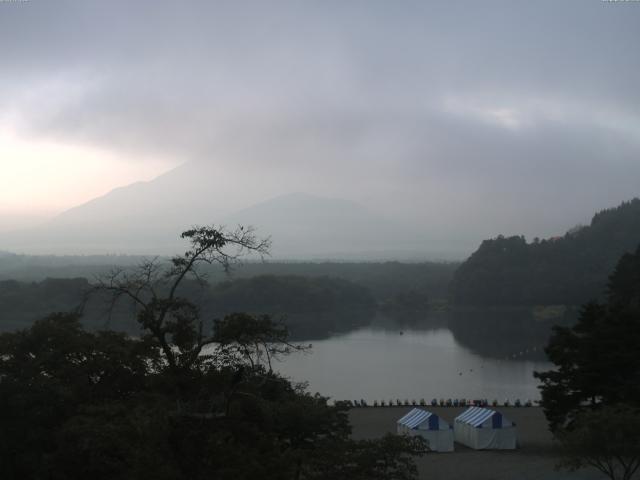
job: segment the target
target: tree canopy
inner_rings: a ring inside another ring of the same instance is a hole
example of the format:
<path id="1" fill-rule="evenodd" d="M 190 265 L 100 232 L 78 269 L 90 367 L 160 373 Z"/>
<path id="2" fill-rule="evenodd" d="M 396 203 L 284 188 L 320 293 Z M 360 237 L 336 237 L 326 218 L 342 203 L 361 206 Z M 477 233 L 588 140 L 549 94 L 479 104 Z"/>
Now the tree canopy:
<path id="1" fill-rule="evenodd" d="M 610 278 L 606 304 L 591 303 L 584 306 L 577 323 L 571 327 L 556 327 L 546 350 L 550 360 L 557 365 L 555 370 L 535 374 L 542 382 L 542 403 L 553 430 L 569 425 L 577 413 L 587 408 L 624 403 L 640 407 L 640 301 L 640 246 L 634 254 L 624 254 Z"/>
<path id="2" fill-rule="evenodd" d="M 562 446 L 563 459 L 561 466 L 574 470 L 587 466 L 595 468 L 612 480 L 631 480 L 640 468 L 640 410 L 623 404 L 612 406 L 607 406 L 594 411 L 585 411 L 578 415 L 572 428 L 561 432 L 558 436 Z"/>
<path id="3" fill-rule="evenodd" d="M 640 466 L 640 246 L 635 253 L 623 255 L 610 278 L 606 303 L 590 302 L 583 307 L 577 323 L 571 327 L 556 327 L 546 350 L 550 360 L 556 365 L 555 369 L 534 374 L 541 380 L 542 405 L 551 428 L 561 445 L 565 460 L 563 465 L 571 469 L 592 466 L 613 480 L 630 480 Z"/>

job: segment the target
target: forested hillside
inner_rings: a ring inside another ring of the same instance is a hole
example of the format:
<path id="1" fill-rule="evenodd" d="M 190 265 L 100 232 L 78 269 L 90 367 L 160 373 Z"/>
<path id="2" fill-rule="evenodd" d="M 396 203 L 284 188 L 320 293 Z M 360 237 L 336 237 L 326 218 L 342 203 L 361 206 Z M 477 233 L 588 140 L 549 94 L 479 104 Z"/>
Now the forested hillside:
<path id="1" fill-rule="evenodd" d="M 207 309 L 217 318 L 236 312 L 246 312 L 254 314 L 269 314 L 282 321 L 287 325 L 294 338 L 313 338 L 333 332 L 355 328 L 369 323 L 376 306 L 374 299 L 368 289 L 347 280 L 327 277 L 313 277 L 265 275 L 225 282 L 216 285 L 211 289 L 207 299 Z"/>
<path id="2" fill-rule="evenodd" d="M 73 279 L 46 279 L 40 282 L 21 282 L 13 280 L 6 280 L 0 281 L 0 331 L 10 331 L 29 327 L 34 321 L 45 317 L 52 312 L 66 312 L 78 310 L 82 305 L 84 293 L 89 289 L 89 282 L 83 278 Z"/>
<path id="3" fill-rule="evenodd" d="M 605 289 L 607 277 L 622 254 L 635 250 L 640 243 L 640 199 L 636 198 L 615 208 L 604 210 L 594 215 L 589 226 L 571 228 L 564 236 L 541 240 L 535 239 L 530 244 L 521 236 L 508 237 L 500 236 L 494 239 L 483 241 L 479 248 L 456 271 L 451 287 L 454 303 L 458 305 L 541 305 L 564 304 L 577 305 L 600 296 Z"/>
<path id="4" fill-rule="evenodd" d="M 286 324 L 295 338 L 314 338 L 326 335 L 330 332 L 350 329 L 369 322 L 376 305 L 368 289 L 347 280 L 325 277 L 279 276 L 269 275 L 218 283 L 203 289 L 194 281 L 184 281 L 178 294 L 193 302 L 207 319 L 220 318 L 227 314 L 237 312 L 249 312 L 257 315 L 270 314 L 277 320 Z M 86 297 L 92 286 L 86 278 L 71 279 L 48 279 L 38 282 L 0 281 L 0 331 L 10 331 L 29 327 L 35 321 L 45 317 L 51 312 L 62 312 L 81 311 L 83 324 L 91 330 L 108 328 L 133 334 L 139 334 L 139 327 L 130 308 L 120 305 L 114 310 L 108 311 L 108 301 L 98 291 Z"/>
<path id="5" fill-rule="evenodd" d="M 449 262 L 418 262 L 412 263 L 396 262 L 303 262 L 248 261 L 235 266 L 230 276 L 215 266 L 203 267 L 203 272 L 211 284 L 237 279 L 266 275 L 342 278 L 368 288 L 378 302 L 387 302 L 394 299 L 397 295 L 412 291 L 417 292 L 431 300 L 446 299 L 449 284 L 459 263 Z M 64 256 L 39 256 L 19 255 L 0 252 L 0 280 L 13 280 L 33 282 L 39 282 L 47 278 L 77 278 L 82 277 L 91 279 L 107 273 L 114 268 L 131 268 L 145 260 L 143 256 L 126 255 Z"/>

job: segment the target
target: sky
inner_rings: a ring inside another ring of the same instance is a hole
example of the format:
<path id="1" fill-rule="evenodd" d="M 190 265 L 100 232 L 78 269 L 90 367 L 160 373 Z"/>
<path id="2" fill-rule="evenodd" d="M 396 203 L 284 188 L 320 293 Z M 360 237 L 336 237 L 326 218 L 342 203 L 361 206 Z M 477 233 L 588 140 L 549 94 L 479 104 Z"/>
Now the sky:
<path id="1" fill-rule="evenodd" d="M 186 162 L 203 165 L 203 171 L 219 172 L 247 204 L 276 194 L 297 191 L 358 201 L 370 208 L 436 229 L 446 236 L 479 239 L 502 233 L 546 236 L 560 234 L 573 225 L 588 222 L 593 212 L 640 195 L 640 2 L 574 1 L 295 1 L 100 1 L 26 0 L 0 3 L 0 230 L 46 218 L 126 184 L 148 180 Z"/>

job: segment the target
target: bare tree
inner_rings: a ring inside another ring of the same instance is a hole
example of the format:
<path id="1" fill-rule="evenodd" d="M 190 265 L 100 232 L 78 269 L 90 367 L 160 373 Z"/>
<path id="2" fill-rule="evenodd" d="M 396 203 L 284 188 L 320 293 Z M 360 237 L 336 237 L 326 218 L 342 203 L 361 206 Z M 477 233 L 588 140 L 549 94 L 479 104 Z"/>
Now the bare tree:
<path id="1" fill-rule="evenodd" d="M 304 352 L 310 349 L 311 345 L 292 344 L 289 340 L 289 332 L 285 325 L 273 322 L 269 315 L 254 316 L 244 313 L 235 313 L 225 317 L 224 319 L 215 321 L 215 340 L 218 344 L 216 351 L 216 356 L 225 360 L 227 365 L 246 365 L 252 370 L 264 368 L 269 373 L 273 373 L 273 366 L 272 361 L 295 352 Z"/>
<path id="2" fill-rule="evenodd" d="M 127 301 L 134 307 L 138 323 L 159 344 L 169 368 L 173 370 L 191 369 L 200 359 L 200 354 L 205 346 L 215 341 L 213 337 L 205 335 L 203 320 L 198 309 L 192 302 L 180 295 L 180 288 L 187 279 L 194 279 L 201 284 L 206 283 L 206 277 L 198 268 L 203 264 L 218 264 L 227 272 L 243 257 L 250 254 L 268 255 L 271 243 L 269 238 L 260 238 L 256 236 L 253 228 L 240 226 L 234 230 L 229 230 L 224 227 L 197 226 L 182 233 L 181 238 L 188 240 L 190 245 L 185 253 L 174 257 L 167 264 L 157 258 L 146 260 L 133 269 L 116 269 L 98 279 L 91 290 L 108 293 L 109 310 L 113 309 L 118 302 Z"/>

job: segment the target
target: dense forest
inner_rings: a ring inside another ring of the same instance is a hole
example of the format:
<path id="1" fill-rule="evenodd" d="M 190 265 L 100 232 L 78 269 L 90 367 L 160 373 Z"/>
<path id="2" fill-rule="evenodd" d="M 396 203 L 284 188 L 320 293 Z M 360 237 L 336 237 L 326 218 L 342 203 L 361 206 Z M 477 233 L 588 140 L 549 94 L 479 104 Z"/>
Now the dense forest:
<path id="1" fill-rule="evenodd" d="M 564 236 L 541 240 L 536 238 L 530 244 L 521 236 L 507 237 L 501 236 L 483 242 L 475 253 L 457 269 L 451 285 L 453 300 L 456 305 L 494 306 L 499 305 L 579 305 L 591 299 L 599 298 L 605 288 L 608 275 L 623 254 L 635 250 L 640 242 L 640 199 L 636 198 L 617 207 L 599 212 L 593 218 L 589 226 L 571 228 Z"/>
<path id="2" fill-rule="evenodd" d="M 89 288 L 89 281 L 83 278 L 73 279 L 46 279 L 40 282 L 21 282 L 14 280 L 6 280 L 0 281 L 0 331 L 9 331 L 27 327 L 36 320 L 43 318 L 52 312 L 64 312 L 80 310 L 83 300 L 84 294 Z"/>
<path id="3" fill-rule="evenodd" d="M 396 262 L 368 263 L 278 263 L 249 261 L 235 266 L 230 275 L 207 265 L 202 265 L 202 274 L 209 284 L 204 290 L 192 280 L 181 285 L 183 293 L 213 318 L 235 311 L 271 314 L 288 325 L 293 338 L 315 338 L 364 324 L 370 320 L 372 311 L 380 305 L 390 314 L 405 309 L 424 311 L 433 302 L 443 302 L 446 298 L 448 285 L 458 264 L 428 262 L 411 264 Z M 115 268 L 130 269 L 144 261 L 144 257 L 128 256 L 27 256 L 4 253 L 0 255 L 0 300 L 0 332 L 28 326 L 34 321 L 56 311 L 75 311 L 82 306 L 84 325 L 91 329 L 107 327 L 130 333 L 137 332 L 137 325 L 131 321 L 130 312 L 120 307 L 106 315 L 104 302 L 96 295 L 84 305 L 85 295 L 92 281 Z"/>
<path id="4" fill-rule="evenodd" d="M 210 284 L 265 275 L 317 277 L 332 277 L 351 281 L 368 289 L 378 302 L 392 301 L 396 295 L 412 291 L 417 292 L 431 299 L 445 299 L 448 294 L 448 286 L 459 263 L 431 262 L 404 263 L 400 262 L 287 262 L 257 261 L 248 259 L 243 263 L 235 266 L 231 276 L 214 267 L 203 266 L 202 270 Z M 132 268 L 146 259 L 140 256 L 113 255 L 91 256 L 39 256 L 19 255 L 0 252 L 0 280 L 16 280 L 28 282 L 39 282 L 47 278 L 86 278 L 91 279 L 109 272 L 113 268 Z"/>
<path id="5" fill-rule="evenodd" d="M 367 289 L 347 280 L 323 277 L 276 276 L 270 275 L 222 282 L 203 288 L 193 280 L 183 282 L 180 293 L 198 306 L 204 316 L 211 318 L 220 318 L 228 314 L 240 311 L 258 314 L 271 314 L 277 320 L 287 325 L 293 338 L 311 338 L 325 336 L 330 332 L 349 329 L 369 322 L 376 305 L 374 299 Z M 27 327 L 36 320 L 45 317 L 49 312 L 66 311 L 82 312 L 84 326 L 93 330 L 107 328 L 134 334 L 139 333 L 139 325 L 132 319 L 130 309 L 118 306 L 107 313 L 108 302 L 100 292 L 92 292 L 91 282 L 83 278 L 70 279 L 48 279 L 38 282 L 0 281 L 0 331 L 9 331 Z"/>
<path id="6" fill-rule="evenodd" d="M 369 323 L 376 304 L 368 289 L 347 280 L 327 277 L 314 277 L 262 275 L 254 277 L 219 283 L 212 288 L 208 302 L 209 310 L 213 312 L 216 318 L 235 312 L 241 311 L 256 314 L 269 314 L 281 319 L 288 327 L 293 338 L 309 338 L 323 336 L 331 332 L 350 329 Z"/>

